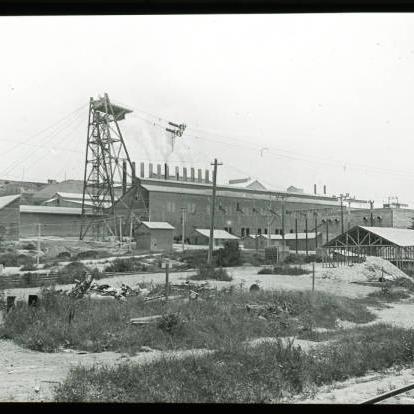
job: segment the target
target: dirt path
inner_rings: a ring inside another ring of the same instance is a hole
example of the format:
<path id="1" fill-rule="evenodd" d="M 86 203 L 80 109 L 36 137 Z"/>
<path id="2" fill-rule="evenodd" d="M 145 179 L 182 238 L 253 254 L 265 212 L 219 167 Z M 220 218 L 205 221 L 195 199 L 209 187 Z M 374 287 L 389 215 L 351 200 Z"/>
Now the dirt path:
<path id="1" fill-rule="evenodd" d="M 357 404 L 386 392 L 414 383 L 414 368 L 408 368 L 400 371 L 392 370 L 388 370 L 384 373 L 374 373 L 358 378 L 353 378 L 343 382 L 340 382 L 319 388 L 316 394 L 313 398 L 297 398 L 285 402 L 291 403 L 310 404 Z M 414 391 L 410 391 L 385 400 L 380 403 L 393 404 L 414 404 Z"/>
<path id="2" fill-rule="evenodd" d="M 127 362 L 140 364 L 151 363 L 163 357 L 180 358 L 191 356 L 202 356 L 212 351 L 205 350 L 170 351 L 166 352 L 157 351 L 140 353 L 134 356 L 112 352 L 92 353 L 81 354 L 74 352 L 42 353 L 23 348 L 10 341 L 0 340 L 0 401 L 52 401 L 53 387 L 63 380 L 71 368 L 76 366 L 109 365 L 109 366 Z"/>

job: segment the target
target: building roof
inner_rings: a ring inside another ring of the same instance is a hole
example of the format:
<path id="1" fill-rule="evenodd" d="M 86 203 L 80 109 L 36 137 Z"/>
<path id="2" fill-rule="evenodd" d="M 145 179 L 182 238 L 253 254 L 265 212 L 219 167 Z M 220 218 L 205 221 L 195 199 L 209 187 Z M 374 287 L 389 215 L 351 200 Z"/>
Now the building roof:
<path id="1" fill-rule="evenodd" d="M 284 240 L 295 240 L 296 238 L 296 233 L 286 233 L 284 238 L 286 239 Z M 282 235 L 278 234 L 271 234 L 270 236 L 271 240 L 282 240 Z M 306 233 L 304 232 L 298 232 L 297 235 L 298 240 L 305 240 L 306 238 Z M 307 234 L 307 238 L 308 240 L 315 239 L 315 232 L 308 232 Z M 266 239 L 269 237 L 267 234 L 261 234 L 260 236 Z M 319 231 L 318 236 L 322 235 Z"/>
<path id="2" fill-rule="evenodd" d="M 40 190 L 34 193 L 34 199 L 47 200 L 51 198 L 58 192 L 78 193 L 83 192 L 83 180 L 68 180 L 58 183 L 54 183 L 48 184 Z"/>
<path id="3" fill-rule="evenodd" d="M 77 215 L 81 215 L 81 208 L 71 207 L 57 207 L 53 206 L 35 205 L 20 205 L 20 213 L 35 213 L 54 214 Z M 91 214 L 88 211 L 87 214 Z"/>
<path id="4" fill-rule="evenodd" d="M 5 207 L 19 198 L 20 198 L 20 194 L 16 194 L 18 195 L 11 195 L 0 197 L 0 209 L 5 208 Z"/>
<path id="5" fill-rule="evenodd" d="M 176 228 L 167 222 L 154 222 L 144 221 L 140 223 L 149 229 L 164 230 L 173 230 Z"/>
<path id="6" fill-rule="evenodd" d="M 269 200 L 269 194 L 276 195 L 286 195 L 286 197 L 289 201 L 299 203 L 309 203 L 310 201 L 325 205 L 334 206 L 339 205 L 337 199 L 335 198 L 324 196 L 318 196 L 306 194 L 298 194 L 269 190 L 262 190 L 247 188 L 243 188 L 231 186 L 221 186 L 217 186 L 216 196 L 219 202 L 220 197 L 225 197 L 244 198 L 247 200 Z M 161 182 L 152 179 L 152 182 L 148 183 L 142 182 L 141 186 L 150 192 L 156 192 L 175 193 L 197 195 L 201 195 L 210 197 L 212 195 L 211 184 L 176 182 L 172 181 L 174 180 Z"/>
<path id="7" fill-rule="evenodd" d="M 61 192 L 57 192 L 56 195 L 62 198 L 69 199 L 77 199 L 82 200 L 83 198 L 83 193 L 79 193 Z M 85 196 L 90 198 L 88 194 L 85 194 Z"/>
<path id="8" fill-rule="evenodd" d="M 238 237 L 231 234 L 224 230 L 218 229 L 214 229 L 213 238 L 214 239 L 236 240 L 240 240 L 239 239 Z M 195 231 L 200 234 L 208 238 L 210 237 L 210 229 L 197 229 L 196 227 Z"/>
<path id="9" fill-rule="evenodd" d="M 372 227 L 358 226 L 361 228 L 369 232 L 373 233 L 382 238 L 387 240 L 395 245 L 403 247 L 414 246 L 414 230 L 410 229 L 406 229 L 386 227 Z"/>

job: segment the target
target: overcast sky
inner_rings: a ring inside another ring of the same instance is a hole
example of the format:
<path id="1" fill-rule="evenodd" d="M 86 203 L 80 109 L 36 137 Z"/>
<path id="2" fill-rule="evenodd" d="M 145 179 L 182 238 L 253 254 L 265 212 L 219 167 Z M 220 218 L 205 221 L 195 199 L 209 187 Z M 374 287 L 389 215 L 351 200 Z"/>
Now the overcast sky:
<path id="1" fill-rule="evenodd" d="M 311 193 L 315 182 L 320 193 L 325 183 L 329 194 L 349 193 L 363 199 L 375 199 L 377 207 L 388 196 L 399 196 L 401 202 L 414 203 L 414 14 L 305 14 L 289 15 L 58 17 L 0 17 L 1 58 L 0 107 L 1 124 L 0 145 L 0 178 L 34 180 L 82 178 L 86 135 L 87 106 L 90 96 L 96 97 L 106 92 L 114 102 L 123 103 L 135 111 L 121 125 L 127 146 L 135 160 L 169 161 L 173 165 L 207 168 L 215 156 L 223 163 L 218 172 L 219 181 L 248 176 L 256 178 L 280 190 L 293 185 Z M 186 133 L 177 140 L 173 153 L 164 125 L 167 121 L 187 124 Z"/>

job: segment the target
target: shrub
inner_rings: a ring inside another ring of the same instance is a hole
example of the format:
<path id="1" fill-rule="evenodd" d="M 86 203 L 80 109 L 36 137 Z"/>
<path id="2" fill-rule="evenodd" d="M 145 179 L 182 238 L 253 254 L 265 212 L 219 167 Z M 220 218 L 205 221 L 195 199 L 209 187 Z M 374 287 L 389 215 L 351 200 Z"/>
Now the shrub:
<path id="1" fill-rule="evenodd" d="M 190 280 L 208 280 L 208 279 L 220 281 L 231 281 L 232 278 L 227 272 L 224 268 L 216 268 L 213 266 L 206 265 L 198 268 L 196 274 L 187 278 Z"/>
<path id="2" fill-rule="evenodd" d="M 70 259 L 71 257 L 71 256 L 70 252 L 65 251 L 61 251 L 63 252 L 58 253 L 56 257 L 60 259 Z"/>
<path id="3" fill-rule="evenodd" d="M 241 257 L 239 245 L 237 240 L 233 240 L 224 242 L 224 247 L 219 249 L 215 252 L 216 258 L 217 256 L 216 262 L 218 266 L 222 267 L 239 266 L 241 263 Z"/>
<path id="4" fill-rule="evenodd" d="M 267 267 L 263 268 L 258 271 L 258 274 L 262 274 L 293 275 L 302 275 L 311 273 L 311 271 L 309 270 L 298 267 L 297 266 L 293 267 L 292 267 L 284 265 L 280 266 L 275 266 L 272 268 Z"/>
<path id="5" fill-rule="evenodd" d="M 34 263 L 30 263 L 25 265 L 20 268 L 21 271 L 33 271 L 37 269 L 36 265 Z"/>
<path id="6" fill-rule="evenodd" d="M 37 246 L 36 245 L 32 243 L 29 243 L 22 246 L 23 251 L 24 250 L 37 250 Z"/>
<path id="7" fill-rule="evenodd" d="M 118 272 L 139 271 L 143 271 L 147 270 L 147 265 L 143 263 L 140 259 L 136 258 L 129 258 L 125 259 L 115 258 L 105 269 L 105 271 L 110 272 Z"/>
<path id="8" fill-rule="evenodd" d="M 94 259 L 98 258 L 99 254 L 96 250 L 86 250 L 88 251 L 79 252 L 76 256 L 76 260 L 90 259 Z"/>
<path id="9" fill-rule="evenodd" d="M 157 323 L 157 327 L 163 331 L 164 331 L 171 334 L 172 333 L 177 333 L 182 327 L 183 322 L 182 321 L 178 313 L 168 313 L 163 315 L 159 322 Z"/>
<path id="10" fill-rule="evenodd" d="M 57 272 L 60 278 L 63 283 L 73 283 L 75 279 L 82 280 L 83 278 L 90 270 L 87 266 L 80 262 L 75 261 L 68 264 L 61 269 Z"/>

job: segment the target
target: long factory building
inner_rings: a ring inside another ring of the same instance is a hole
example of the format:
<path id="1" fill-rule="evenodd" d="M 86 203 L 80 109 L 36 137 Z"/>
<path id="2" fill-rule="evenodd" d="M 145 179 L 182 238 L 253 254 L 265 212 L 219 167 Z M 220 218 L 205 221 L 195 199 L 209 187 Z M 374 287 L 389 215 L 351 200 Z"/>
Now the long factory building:
<path id="1" fill-rule="evenodd" d="M 326 195 L 326 187 L 322 194 L 318 194 L 315 187 L 313 193 L 306 193 L 302 190 L 292 186 L 284 191 L 271 190 L 257 180 L 241 179 L 229 181 L 226 185 L 217 185 L 216 201 L 215 228 L 225 230 L 243 239 L 249 235 L 268 234 L 294 233 L 315 232 L 321 233 L 321 243 L 324 243 L 341 233 L 342 217 L 345 230 L 356 225 L 383 227 L 409 228 L 412 224 L 413 210 L 395 205 L 388 205 L 370 210 L 368 201 L 349 199 L 343 202 L 342 216 L 339 197 Z M 186 169 L 175 168 L 174 174 L 170 174 L 168 166 L 157 165 L 155 170 L 150 163 L 147 173 L 142 162 L 139 180 L 116 204 L 115 220 L 121 220 L 123 235 L 129 235 L 131 227 L 128 207 L 134 212 L 134 216 L 146 220 L 157 222 L 169 222 L 174 228 L 174 237 L 177 242 L 182 236 L 182 220 L 184 216 L 186 240 L 195 228 L 208 228 L 210 224 L 210 215 L 212 188 L 209 171 L 190 169 L 188 175 Z M 81 225 L 82 181 L 69 180 L 70 182 L 50 183 L 33 195 L 37 205 L 28 203 L 23 195 L 18 194 L 0 197 L 0 238 L 12 240 L 37 236 L 41 231 L 41 236 L 79 237 Z M 108 216 L 115 234 L 119 234 L 119 226 Z M 92 218 L 92 204 L 87 202 L 87 215 Z M 145 210 L 140 201 L 141 196 L 145 205 Z"/>

